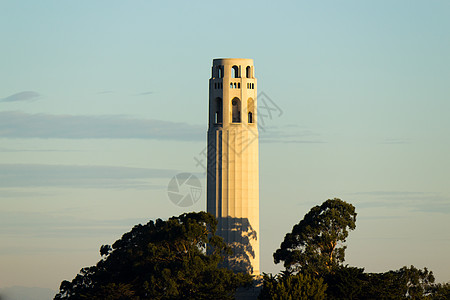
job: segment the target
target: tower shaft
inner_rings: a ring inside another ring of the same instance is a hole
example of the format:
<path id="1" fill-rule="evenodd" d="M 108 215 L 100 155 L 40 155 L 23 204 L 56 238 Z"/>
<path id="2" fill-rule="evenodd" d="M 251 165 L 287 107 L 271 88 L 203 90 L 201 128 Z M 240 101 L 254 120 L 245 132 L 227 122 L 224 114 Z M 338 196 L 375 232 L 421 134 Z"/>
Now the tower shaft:
<path id="1" fill-rule="evenodd" d="M 257 113 L 257 83 L 254 74 L 253 59 L 214 59 L 209 88 L 208 162 L 207 169 L 207 211 L 213 214 L 218 220 L 218 233 L 233 250 L 235 254 L 228 258 L 225 263 L 229 268 L 239 272 L 248 272 L 255 275 L 259 274 L 259 167 Z"/>

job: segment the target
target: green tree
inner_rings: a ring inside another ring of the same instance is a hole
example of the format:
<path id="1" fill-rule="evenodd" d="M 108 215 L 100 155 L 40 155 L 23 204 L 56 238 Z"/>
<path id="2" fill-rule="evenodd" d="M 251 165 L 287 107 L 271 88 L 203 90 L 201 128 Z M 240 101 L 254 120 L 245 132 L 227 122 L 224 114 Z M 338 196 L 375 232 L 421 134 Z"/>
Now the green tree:
<path id="1" fill-rule="evenodd" d="M 355 299 L 361 299 L 360 296 L 366 282 L 366 275 L 363 268 L 352 267 L 346 266 L 338 266 L 332 270 L 332 271 L 325 275 L 324 280 L 328 287 L 326 292 L 327 294 L 327 299 L 346 299 L 350 300 Z"/>
<path id="2" fill-rule="evenodd" d="M 258 298 L 260 300 L 308 300 L 306 299 L 320 300 L 325 299 L 325 291 L 327 287 L 322 278 L 317 278 L 307 274 L 300 274 L 293 275 L 288 272 L 275 276 L 264 274 L 263 281 L 263 288 Z"/>
<path id="3" fill-rule="evenodd" d="M 242 286 L 248 286 L 251 282 L 251 276 L 243 273 L 236 274 L 227 269 L 217 267 L 226 254 L 230 254 L 230 250 L 219 236 L 215 235 L 217 220 L 210 214 L 204 212 L 183 214 L 177 217 L 173 217 L 166 221 L 159 219 L 155 222 L 151 221 L 145 225 L 137 225 L 129 232 L 125 234 L 111 246 L 105 245 L 101 247 L 100 252 L 103 258 L 94 266 L 81 269 L 80 273 L 71 281 L 62 281 L 59 293 L 53 299 L 108 299 L 113 300 L 132 299 L 136 300 L 151 299 L 233 299 L 236 288 Z M 206 254 L 206 245 L 208 245 L 208 254 Z"/>
<path id="4" fill-rule="evenodd" d="M 405 266 L 398 270 L 385 272 L 386 273 L 370 273 L 366 274 L 366 281 L 359 296 L 360 299 L 428 299 L 433 299 L 433 295 L 435 292 L 433 290 L 435 279 L 432 272 L 425 268 L 423 270 L 415 268 L 414 266 L 408 267 Z"/>
<path id="5" fill-rule="evenodd" d="M 348 235 L 348 230 L 353 230 L 356 226 L 356 214 L 354 206 L 339 199 L 336 198 L 325 201 L 322 205 L 313 207 L 298 224 L 294 226 L 291 233 L 287 233 L 280 247 L 274 254 L 274 259 L 275 263 L 284 262 L 284 267 L 290 271 L 300 271 L 320 275 L 326 274 L 334 267 L 342 263 L 344 260 L 346 246 L 342 245 L 345 242 Z"/>
<path id="6" fill-rule="evenodd" d="M 426 268 L 422 270 L 414 267 L 403 267 L 398 270 L 381 273 L 364 273 L 364 269 L 360 268 L 344 266 L 339 266 L 325 276 L 325 282 L 328 286 L 327 291 L 327 299 L 410 299 L 450 299 L 445 297 L 445 288 L 442 284 L 435 285 L 433 273 Z"/>
<path id="7" fill-rule="evenodd" d="M 431 295 L 430 299 L 437 300 L 446 300 L 450 299 L 450 283 L 443 283 L 445 284 L 438 283 L 440 284 L 435 284 L 431 289 Z"/>

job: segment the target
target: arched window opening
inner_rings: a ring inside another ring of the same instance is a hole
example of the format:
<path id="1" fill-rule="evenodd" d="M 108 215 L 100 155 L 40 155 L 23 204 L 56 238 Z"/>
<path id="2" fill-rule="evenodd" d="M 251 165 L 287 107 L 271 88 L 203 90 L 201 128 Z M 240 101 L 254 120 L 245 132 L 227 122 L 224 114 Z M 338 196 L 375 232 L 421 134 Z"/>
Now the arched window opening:
<path id="1" fill-rule="evenodd" d="M 238 83 L 238 88 L 240 88 L 240 83 Z"/>
<path id="2" fill-rule="evenodd" d="M 231 70 L 232 72 L 231 77 L 234 78 L 239 78 L 239 70 L 238 66 L 233 66 Z"/>
<path id="3" fill-rule="evenodd" d="M 251 78 L 251 68 L 252 67 L 248 66 L 246 68 L 246 78 Z"/>
<path id="4" fill-rule="evenodd" d="M 255 112 L 254 105 L 254 100 L 251 98 L 249 98 L 247 103 L 248 119 L 248 123 L 254 123 L 254 110 Z"/>
<path id="5" fill-rule="evenodd" d="M 223 66 L 218 66 L 218 78 L 223 78 Z"/>
<path id="6" fill-rule="evenodd" d="M 224 121 L 222 121 L 223 109 L 222 99 L 220 98 L 216 98 L 215 103 L 214 121 L 214 124 L 220 124 Z"/>
<path id="7" fill-rule="evenodd" d="M 236 83 L 233 84 L 234 88 L 236 88 Z"/>
<path id="8" fill-rule="evenodd" d="M 235 123 L 240 123 L 241 121 L 241 103 L 239 99 L 238 98 L 234 98 L 232 101 L 232 122 Z"/>
<path id="9" fill-rule="evenodd" d="M 230 87 L 232 90 L 233 87 L 233 83 L 230 83 Z"/>
<path id="10" fill-rule="evenodd" d="M 251 83 L 251 89 L 254 89 L 254 83 Z"/>

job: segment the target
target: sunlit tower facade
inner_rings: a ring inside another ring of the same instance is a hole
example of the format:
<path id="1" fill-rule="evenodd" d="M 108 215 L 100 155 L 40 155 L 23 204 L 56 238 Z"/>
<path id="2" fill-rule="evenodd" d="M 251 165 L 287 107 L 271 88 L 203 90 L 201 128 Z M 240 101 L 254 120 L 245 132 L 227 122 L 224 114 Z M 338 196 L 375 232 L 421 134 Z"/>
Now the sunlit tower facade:
<path id="1" fill-rule="evenodd" d="M 226 58 L 213 60 L 212 75 L 209 84 L 209 109 L 207 183 L 207 211 L 218 218 L 218 233 L 232 248 L 235 254 L 225 262 L 226 266 L 235 271 L 247 272 L 257 276 L 260 272 L 259 243 L 259 167 L 257 113 L 257 81 L 254 75 L 253 59 L 242 59 Z"/>

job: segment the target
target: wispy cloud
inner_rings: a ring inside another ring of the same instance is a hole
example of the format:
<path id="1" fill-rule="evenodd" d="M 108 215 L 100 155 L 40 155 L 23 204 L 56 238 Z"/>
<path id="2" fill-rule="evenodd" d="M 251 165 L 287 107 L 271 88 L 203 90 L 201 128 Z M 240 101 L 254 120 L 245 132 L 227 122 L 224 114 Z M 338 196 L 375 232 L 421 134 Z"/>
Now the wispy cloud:
<path id="1" fill-rule="evenodd" d="M 16 200 L 20 198 L 26 198 L 49 197 L 54 195 L 54 192 L 45 191 L 47 192 L 32 190 L 24 189 L 20 187 L 14 188 L 6 188 L 2 187 L 1 189 L 0 187 L 0 198 L 1 200 L 5 200 L 9 198 Z"/>
<path id="2" fill-rule="evenodd" d="M 67 115 L 33 114 L 16 111 L 0 112 L 0 137 L 13 138 L 55 138 L 78 139 L 145 139 L 191 141 L 204 141 L 206 128 L 204 126 L 152 119 L 140 119 L 122 115 L 99 115 L 95 116 L 81 115 Z M 306 143 L 310 144 L 325 143 L 318 134 L 298 126 L 292 124 L 279 127 L 265 127 L 259 129 L 259 138 L 261 143 Z M 151 92 L 141 93 L 146 94 Z"/>
<path id="3" fill-rule="evenodd" d="M 136 94 L 136 96 L 144 96 L 153 94 L 155 93 L 151 91 L 148 91 L 144 92 Z"/>
<path id="4" fill-rule="evenodd" d="M 94 188 L 142 188 L 153 189 L 165 188 L 165 186 L 152 185 L 148 179 L 163 178 L 170 178 L 178 172 L 178 170 L 123 167 L 101 166 L 50 165 L 28 164 L 0 164 L 0 188 L 23 187 L 71 187 Z"/>
<path id="5" fill-rule="evenodd" d="M 113 91 L 109 90 L 104 90 L 106 91 L 101 91 L 96 94 L 110 94 L 115 93 Z"/>
<path id="6" fill-rule="evenodd" d="M 0 152 L 13 152 L 11 153 L 18 152 L 77 152 L 81 150 L 69 150 L 51 149 L 24 149 L 6 148 L 0 147 Z"/>
<path id="7" fill-rule="evenodd" d="M 34 299 L 32 300 L 52 299 L 57 292 L 48 288 L 29 287 L 21 286 L 14 286 L 12 287 L 5 287 L 0 289 L 0 295 L 2 300 L 11 300 L 15 299 L 28 300 Z"/>
<path id="8" fill-rule="evenodd" d="M 34 100 L 39 97 L 40 97 L 40 94 L 34 91 L 24 91 L 2 98 L 0 98 L 0 102 L 10 102 L 25 101 L 29 101 Z"/>
<path id="9" fill-rule="evenodd" d="M 384 144 L 409 144 L 412 142 L 408 139 L 400 138 L 385 138 L 384 140 L 379 143 Z"/>
<path id="10" fill-rule="evenodd" d="M 349 193 L 349 195 L 355 195 L 362 198 L 358 203 L 358 207 L 375 207 L 398 208 L 402 208 L 409 209 L 414 211 L 439 213 L 450 214 L 450 198 L 437 193 L 402 191 L 369 191 L 365 192 L 359 192 Z"/>
<path id="11" fill-rule="evenodd" d="M 40 237 L 63 237 L 68 238 L 93 236 L 97 236 L 101 234 L 122 233 L 127 231 L 135 225 L 148 223 L 149 219 L 145 218 L 109 219 L 111 220 L 91 219 L 80 217 L 60 215 L 53 213 L 12 211 L 4 212 L 0 211 L 0 236 L 11 236 L 15 237 L 19 236 Z M 0 245 L 0 253 L 8 251 L 7 245 Z M 22 249 L 23 252 L 28 249 Z"/>
<path id="12" fill-rule="evenodd" d="M 383 197 L 393 197 L 391 196 L 399 197 L 403 197 L 420 196 L 427 195 L 427 193 L 423 192 L 417 192 L 399 191 L 370 191 L 366 192 L 355 192 L 351 194 L 356 195 L 365 195 Z"/>
<path id="13" fill-rule="evenodd" d="M 266 127 L 259 130 L 259 138 L 261 143 L 302 143 L 311 144 L 326 143 L 321 140 L 319 135 L 307 129 L 301 128 L 297 125 L 290 124 L 280 127 Z"/>
<path id="14" fill-rule="evenodd" d="M 205 130 L 204 126 L 151 119 L 140 119 L 119 115 L 90 116 L 84 115 L 66 115 L 32 114 L 15 111 L 0 112 L 0 137 L 15 138 L 56 138 L 79 139 L 100 139 L 104 138 L 113 139 L 127 139 L 131 138 L 140 139 L 174 140 L 185 141 L 200 141 L 204 140 Z"/>

